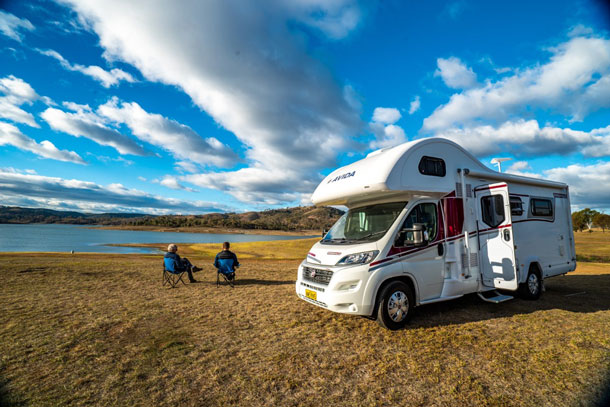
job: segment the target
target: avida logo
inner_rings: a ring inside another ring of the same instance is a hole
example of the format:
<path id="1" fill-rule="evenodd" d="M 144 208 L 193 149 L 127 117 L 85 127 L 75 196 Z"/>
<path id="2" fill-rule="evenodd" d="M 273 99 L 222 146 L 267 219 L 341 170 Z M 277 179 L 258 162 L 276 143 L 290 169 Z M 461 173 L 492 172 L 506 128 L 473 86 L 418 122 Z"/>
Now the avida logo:
<path id="1" fill-rule="evenodd" d="M 352 177 L 354 176 L 356 171 L 352 171 L 351 173 L 346 173 L 335 177 L 328 180 L 327 184 L 330 183 L 334 182 L 347 178 Z"/>

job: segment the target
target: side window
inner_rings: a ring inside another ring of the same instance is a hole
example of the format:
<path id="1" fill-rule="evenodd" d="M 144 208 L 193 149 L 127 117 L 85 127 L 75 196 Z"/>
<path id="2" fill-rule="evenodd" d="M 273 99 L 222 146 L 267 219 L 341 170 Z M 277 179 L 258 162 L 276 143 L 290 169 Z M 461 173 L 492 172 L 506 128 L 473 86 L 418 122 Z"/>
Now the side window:
<path id="1" fill-rule="evenodd" d="M 446 168 L 444 160 L 440 158 L 431 157 L 423 156 L 420 161 L 418 168 L 420 173 L 424 175 L 443 177 L 446 175 Z"/>
<path id="2" fill-rule="evenodd" d="M 428 241 L 434 241 L 438 232 L 437 209 L 435 203 L 423 203 L 414 207 L 409 213 L 404 223 L 403 228 L 413 228 L 414 223 L 423 223 L 426 225 L 426 229 L 428 236 Z"/>
<path id="3" fill-rule="evenodd" d="M 492 195 L 488 196 L 481 197 L 481 203 L 482 219 L 484 223 L 491 227 L 496 227 L 503 223 L 505 219 L 503 197 L 500 195 Z"/>
<path id="4" fill-rule="evenodd" d="M 523 203 L 520 197 L 510 197 L 510 199 L 511 215 L 515 216 L 519 216 L 523 215 L 524 210 L 523 209 Z"/>
<path id="5" fill-rule="evenodd" d="M 548 199 L 532 198 L 530 201 L 531 213 L 535 216 L 549 217 L 553 217 L 553 210 L 552 201 Z"/>

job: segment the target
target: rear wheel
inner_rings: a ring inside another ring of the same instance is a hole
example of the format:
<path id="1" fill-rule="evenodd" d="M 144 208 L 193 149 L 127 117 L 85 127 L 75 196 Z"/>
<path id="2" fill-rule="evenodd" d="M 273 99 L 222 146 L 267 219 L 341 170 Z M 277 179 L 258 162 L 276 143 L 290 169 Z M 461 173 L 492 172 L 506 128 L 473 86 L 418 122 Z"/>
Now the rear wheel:
<path id="1" fill-rule="evenodd" d="M 414 296 L 411 288 L 403 282 L 399 281 L 394 281 L 384 287 L 380 294 L 377 306 L 377 322 L 383 327 L 392 330 L 397 330 L 402 328 L 406 325 L 413 313 L 414 301 Z"/>
<path id="2" fill-rule="evenodd" d="M 524 283 L 520 284 L 519 291 L 521 297 L 528 300 L 536 300 L 541 297 L 542 291 L 542 280 L 540 272 L 536 266 L 531 266 L 529 270 L 527 278 Z"/>

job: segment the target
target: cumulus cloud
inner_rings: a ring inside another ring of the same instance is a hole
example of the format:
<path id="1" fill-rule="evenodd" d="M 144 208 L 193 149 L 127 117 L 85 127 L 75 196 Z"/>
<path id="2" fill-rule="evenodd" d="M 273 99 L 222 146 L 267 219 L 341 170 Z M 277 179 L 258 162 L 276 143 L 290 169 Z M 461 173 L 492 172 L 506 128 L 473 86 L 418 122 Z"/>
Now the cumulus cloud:
<path id="1" fill-rule="evenodd" d="M 596 208 L 606 208 L 610 207 L 610 180 L 610 162 L 602 162 L 591 165 L 579 164 L 570 165 L 564 168 L 556 168 L 544 171 L 545 176 L 550 179 L 566 183 L 570 188 L 570 192 L 571 204 L 579 206 L 586 206 Z"/>
<path id="2" fill-rule="evenodd" d="M 590 157 L 598 157 L 610 155 L 610 126 L 587 132 L 548 126 L 541 128 L 536 120 L 519 120 L 506 122 L 497 127 L 486 125 L 461 128 L 454 128 L 438 132 L 437 136 L 449 139 L 459 144 L 474 154 L 480 156 L 502 153 L 511 153 L 517 156 L 532 156 L 554 154 L 566 155 L 579 152 Z"/>
<path id="3" fill-rule="evenodd" d="M 16 123 L 22 123 L 34 127 L 39 127 L 32 114 L 19 107 L 25 104 L 30 105 L 40 97 L 28 83 L 12 75 L 0 79 L 0 93 L 4 94 L 0 99 L 0 118 L 8 119 Z"/>
<path id="4" fill-rule="evenodd" d="M 402 117 L 398 109 L 394 108 L 389 108 L 377 107 L 374 111 L 372 121 L 368 126 L 376 138 L 369 144 L 370 148 L 375 149 L 390 147 L 406 142 L 406 136 L 404 131 L 401 127 L 394 124 Z"/>
<path id="5" fill-rule="evenodd" d="M 195 190 L 191 188 L 186 187 L 177 181 L 176 177 L 169 175 L 167 175 L 161 179 L 157 180 L 153 180 L 152 182 L 157 183 L 171 189 L 178 190 L 183 190 L 191 192 L 195 192 Z"/>
<path id="6" fill-rule="evenodd" d="M 373 121 L 382 124 L 392 124 L 396 122 L 401 118 L 401 114 L 398 109 L 394 108 L 378 107 L 374 109 L 373 117 Z"/>
<path id="7" fill-rule="evenodd" d="M 547 63 L 520 70 L 497 81 L 487 81 L 483 86 L 452 95 L 448 103 L 439 107 L 428 117 L 424 120 L 424 131 L 440 131 L 453 126 L 465 126 L 481 120 L 501 121 L 534 107 L 553 110 L 569 116 L 573 120 L 580 120 L 588 114 L 603 107 L 610 107 L 610 40 L 593 36 L 587 37 L 580 36 L 572 38 L 554 48 L 550 48 L 551 58 Z"/>
<path id="8" fill-rule="evenodd" d="M 23 35 L 22 31 L 31 31 L 35 28 L 30 21 L 26 19 L 22 19 L 10 13 L 0 10 L 0 33 L 10 38 L 19 42 L 23 41 Z"/>
<path id="9" fill-rule="evenodd" d="M 201 213 L 225 211 L 229 208 L 213 203 L 197 201 L 186 201 L 149 194 L 142 191 L 127 188 L 120 184 L 112 184 L 104 186 L 91 182 L 74 179 L 65 179 L 18 172 L 8 169 L 0 169 L 0 199 L 4 202 L 21 202 L 25 199 L 32 199 L 47 207 L 51 207 L 58 202 L 64 202 L 81 209 L 88 208 L 101 208 L 125 211 L 135 211 L 149 213 Z"/>
<path id="10" fill-rule="evenodd" d="M 419 110 L 421 106 L 420 98 L 421 97 L 417 96 L 411 101 L 408 113 L 411 115 L 418 111 Z"/>
<path id="11" fill-rule="evenodd" d="M 87 110 L 81 106 L 75 113 L 69 113 L 56 108 L 47 108 L 40 116 L 55 130 L 63 132 L 76 137 L 83 137 L 91 140 L 101 145 L 110 146 L 122 154 L 129 154 L 141 156 L 150 155 L 152 154 L 146 150 L 130 138 L 113 129 L 106 126 L 103 120 L 93 112 Z"/>
<path id="12" fill-rule="evenodd" d="M 65 69 L 70 71 L 79 72 L 94 79 L 99 82 L 105 87 L 108 88 L 112 86 L 117 85 L 122 81 L 131 82 L 129 83 L 136 82 L 132 75 L 118 68 L 114 68 L 109 71 L 95 65 L 86 66 L 78 64 L 72 64 L 56 51 L 52 50 L 37 50 L 42 54 L 53 58 L 59 61 L 60 65 Z"/>
<path id="13" fill-rule="evenodd" d="M 477 83 L 476 74 L 457 57 L 451 57 L 447 59 L 437 58 L 437 65 L 438 68 L 435 72 L 434 76 L 440 76 L 443 81 L 448 87 L 456 89 L 466 89 L 474 87 Z"/>
<path id="14" fill-rule="evenodd" d="M 318 180 L 320 169 L 335 165 L 337 154 L 352 147 L 352 136 L 361 132 L 362 124 L 354 104 L 345 100 L 348 94 L 325 67 L 307 54 L 306 41 L 309 30 L 301 30 L 304 26 L 332 39 L 343 38 L 356 27 L 361 15 L 357 3 L 352 0 L 323 1 L 319 0 L 302 0 L 293 2 L 259 1 L 255 2 L 227 1 L 217 2 L 185 1 L 177 8 L 144 1 L 125 2 L 118 0 L 102 2 L 81 0 L 65 0 L 98 36 L 107 58 L 127 62 L 138 68 L 146 79 L 178 87 L 190 96 L 194 102 L 243 143 L 249 168 L 222 174 L 202 174 L 200 185 L 211 185 L 222 190 L 229 190 L 240 196 L 234 179 L 244 176 L 256 178 L 257 185 L 274 184 L 278 177 L 285 179 L 293 173 L 290 186 Z M 283 196 L 284 191 L 276 191 L 274 197 Z M 243 185 L 246 191 L 252 190 L 248 185 Z M 246 195 L 266 197 L 262 194 Z"/>
<path id="15" fill-rule="evenodd" d="M 61 161 L 71 162 L 81 164 L 85 164 L 85 161 L 76 153 L 72 151 L 62 150 L 57 149 L 55 145 L 48 140 L 44 140 L 39 143 L 22 133 L 14 126 L 8 123 L 0 122 L 0 145 L 10 145 L 22 150 L 31 152 L 41 157 L 53 159 Z"/>
<path id="16" fill-rule="evenodd" d="M 508 169 L 507 168 L 507 172 L 516 171 L 520 171 L 531 170 L 531 167 L 527 161 L 517 161 L 513 163 L 512 163 Z"/>
<path id="17" fill-rule="evenodd" d="M 128 103 L 120 102 L 115 98 L 98 107 L 97 111 L 99 115 L 117 124 L 126 124 L 134 135 L 141 140 L 170 152 L 175 157 L 180 160 L 187 160 L 205 167 L 211 165 L 221 167 L 228 167 L 236 164 L 239 160 L 238 156 L 229 147 L 213 137 L 203 138 L 189 127 L 161 115 L 147 112 L 134 102 Z"/>

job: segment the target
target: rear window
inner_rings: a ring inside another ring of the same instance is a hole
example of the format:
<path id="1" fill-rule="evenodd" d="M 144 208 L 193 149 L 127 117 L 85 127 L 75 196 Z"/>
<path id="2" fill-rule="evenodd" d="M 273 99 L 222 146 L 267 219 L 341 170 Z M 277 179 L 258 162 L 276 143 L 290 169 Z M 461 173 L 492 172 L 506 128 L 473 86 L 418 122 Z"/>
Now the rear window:
<path id="1" fill-rule="evenodd" d="M 536 216 L 547 217 L 553 217 L 553 212 L 552 201 L 548 199 L 532 198 L 530 201 L 531 211 L 532 215 Z"/>
<path id="2" fill-rule="evenodd" d="M 424 175 L 443 177 L 446 175 L 446 168 L 444 160 L 440 158 L 431 157 L 427 156 L 423 156 L 420 161 L 419 166 L 419 172 Z"/>

